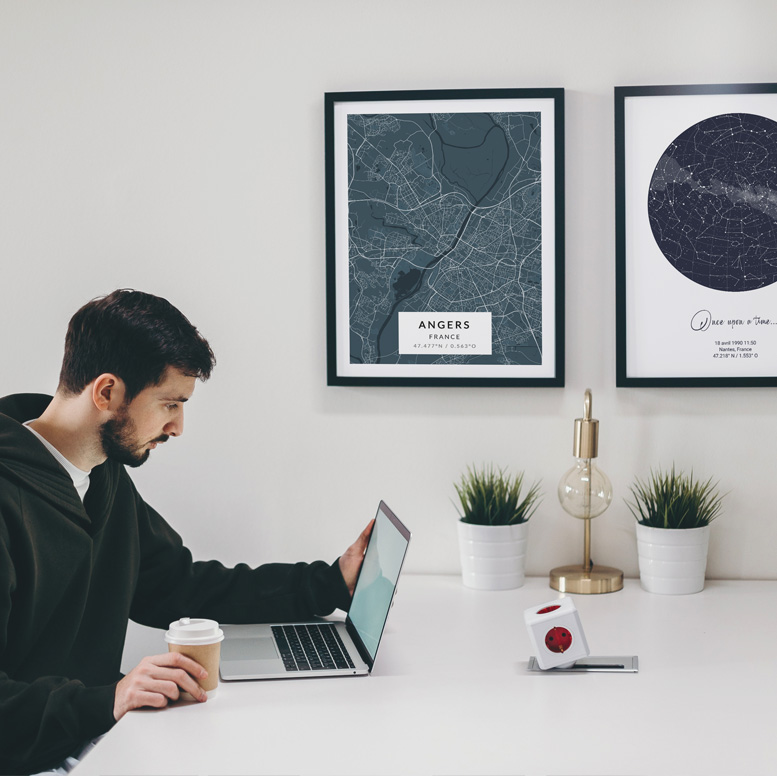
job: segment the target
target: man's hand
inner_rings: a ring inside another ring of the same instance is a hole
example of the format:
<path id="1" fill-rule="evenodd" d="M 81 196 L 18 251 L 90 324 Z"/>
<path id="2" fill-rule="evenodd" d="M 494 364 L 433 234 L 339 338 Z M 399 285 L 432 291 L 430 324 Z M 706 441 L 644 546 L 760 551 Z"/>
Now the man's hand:
<path id="1" fill-rule="evenodd" d="M 341 572 L 348 588 L 350 594 L 353 595 L 356 582 L 363 560 L 367 545 L 375 522 L 373 518 L 355 542 L 346 551 L 339 559 L 339 564 Z"/>
<path id="2" fill-rule="evenodd" d="M 145 658 L 117 684 L 113 715 L 118 722 L 127 711 L 147 706 L 160 708 L 179 698 L 181 691 L 185 691 L 201 702 L 207 700 L 207 695 L 197 682 L 207 677 L 207 672 L 195 661 L 179 653 L 172 652 Z"/>

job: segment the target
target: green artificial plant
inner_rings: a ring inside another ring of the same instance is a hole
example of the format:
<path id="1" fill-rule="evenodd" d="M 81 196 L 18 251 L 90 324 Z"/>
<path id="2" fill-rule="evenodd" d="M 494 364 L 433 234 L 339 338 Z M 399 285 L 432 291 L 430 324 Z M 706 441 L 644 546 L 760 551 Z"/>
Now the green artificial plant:
<path id="1" fill-rule="evenodd" d="M 479 469 L 470 466 L 455 486 L 461 504 L 460 517 L 462 522 L 481 525 L 509 525 L 527 522 L 540 503 L 540 482 L 535 482 L 523 496 L 523 484 L 524 476 L 522 472 L 510 477 L 503 469 L 496 469 L 492 465 Z"/>
<path id="2" fill-rule="evenodd" d="M 713 482 L 711 478 L 703 482 L 695 481 L 692 473 L 687 475 L 681 471 L 676 473 L 674 463 L 670 472 L 652 471 L 646 482 L 636 478 L 631 490 L 633 502 L 626 501 L 627 506 L 640 524 L 648 526 L 669 529 L 687 529 L 706 526 L 720 514 L 723 496 L 717 492 L 717 482 Z"/>

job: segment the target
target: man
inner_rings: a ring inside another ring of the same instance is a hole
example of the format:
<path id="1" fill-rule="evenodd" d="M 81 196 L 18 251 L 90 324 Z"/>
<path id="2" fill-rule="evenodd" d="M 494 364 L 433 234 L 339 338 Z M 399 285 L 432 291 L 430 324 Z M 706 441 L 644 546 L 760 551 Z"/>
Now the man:
<path id="1" fill-rule="evenodd" d="M 19 395 L 0 399 L 0 773 L 30 773 L 57 766 L 90 740 L 103 734 L 130 709 L 164 706 L 185 691 L 202 701 L 206 698 L 198 683 L 204 670 L 191 659 L 172 653 L 147 657 L 122 679 L 119 670 L 128 619 L 161 629 L 180 616 L 204 617 L 232 623 L 306 618 L 348 608 L 371 527 L 334 563 L 269 564 L 253 570 L 242 564 L 231 570 L 214 561 L 195 562 L 174 530 L 141 498 L 123 466 L 141 466 L 154 448 L 183 432 L 183 405 L 191 398 L 197 379 L 208 380 L 216 360 L 207 342 L 184 316 L 166 300 L 140 292 L 120 290 L 82 306 L 69 323 L 59 384 L 55 396 Z"/>

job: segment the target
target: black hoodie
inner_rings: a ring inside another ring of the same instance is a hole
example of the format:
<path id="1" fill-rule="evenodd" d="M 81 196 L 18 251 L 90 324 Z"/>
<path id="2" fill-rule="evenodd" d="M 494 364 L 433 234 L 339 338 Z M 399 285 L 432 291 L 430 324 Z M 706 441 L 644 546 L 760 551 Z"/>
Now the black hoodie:
<path id="1" fill-rule="evenodd" d="M 68 474 L 35 436 L 20 423 L 40 416 L 51 399 L 42 395 L 18 395 L 0 399 L 0 774 L 30 773 L 55 766 L 87 741 L 105 732 L 114 724 L 113 707 L 128 619 L 160 629 L 182 616 L 203 617 L 233 623 L 302 619 L 349 607 L 350 598 L 337 563 L 268 564 L 253 570 L 243 564 L 229 570 L 216 561 L 195 562 L 174 530 L 140 497 L 124 467 L 109 460 L 92 470 L 89 489 L 82 504 Z"/>

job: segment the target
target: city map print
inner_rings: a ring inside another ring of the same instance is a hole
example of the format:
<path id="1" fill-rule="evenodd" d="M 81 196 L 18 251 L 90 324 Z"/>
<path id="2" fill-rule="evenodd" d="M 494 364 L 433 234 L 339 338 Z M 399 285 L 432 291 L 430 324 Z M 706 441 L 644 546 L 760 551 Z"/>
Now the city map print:
<path id="1" fill-rule="evenodd" d="M 348 170 L 349 296 L 350 364 L 438 364 L 533 365 L 542 364 L 542 296 L 540 112 L 504 113 L 478 113 L 349 115 L 347 126 Z M 492 313 L 492 354 L 399 354 L 398 317 L 402 312 L 439 313 Z"/>
<path id="2" fill-rule="evenodd" d="M 748 291 L 769 286 L 777 280 L 777 122 L 763 116 L 746 113 L 729 113 L 705 119 L 681 133 L 669 146 L 659 160 L 651 180 L 648 198 L 648 214 L 653 235 L 664 256 L 679 272 L 694 282 L 711 289 L 727 292 Z"/>

